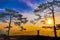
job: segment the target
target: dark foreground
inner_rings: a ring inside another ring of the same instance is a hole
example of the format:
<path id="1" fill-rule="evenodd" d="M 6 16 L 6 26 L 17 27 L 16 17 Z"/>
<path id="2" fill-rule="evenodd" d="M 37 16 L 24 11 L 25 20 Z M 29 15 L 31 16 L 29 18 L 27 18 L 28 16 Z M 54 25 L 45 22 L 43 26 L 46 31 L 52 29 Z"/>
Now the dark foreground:
<path id="1" fill-rule="evenodd" d="M 10 39 L 11 40 L 60 40 L 59 36 L 58 38 L 45 36 L 35 36 L 31 35 L 33 36 L 11 36 L 9 37 Z M 0 37 L 0 40 L 10 40 L 8 39 L 9 38 L 5 36 L 6 37 Z"/>

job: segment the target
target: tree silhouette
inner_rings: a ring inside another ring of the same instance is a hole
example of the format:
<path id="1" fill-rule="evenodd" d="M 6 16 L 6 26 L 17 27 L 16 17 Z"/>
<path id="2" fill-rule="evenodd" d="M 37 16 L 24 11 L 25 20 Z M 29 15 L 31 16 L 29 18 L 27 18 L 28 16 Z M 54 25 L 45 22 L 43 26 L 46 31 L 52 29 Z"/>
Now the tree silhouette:
<path id="1" fill-rule="evenodd" d="M 9 15 L 10 20 L 9 18 L 10 22 L 9 20 L 9 26 L 5 27 L 8 28 L 8 34 L 9 36 L 10 29 L 12 26 L 11 27 L 12 18 L 15 17 L 13 16 L 19 12 L 16 12 L 16 11 L 9 9 L 5 9 L 5 10 L 7 14 L 8 17 Z"/>
<path id="2" fill-rule="evenodd" d="M 21 29 L 21 32 L 23 30 L 27 30 L 21 25 L 24 24 L 29 21 L 26 19 L 28 18 L 23 18 L 23 15 L 19 14 L 19 12 L 17 12 L 14 10 L 9 9 L 5 9 L 5 12 L 1 13 L 0 16 L 0 20 L 5 23 L 7 23 L 7 22 L 9 19 L 9 26 L 4 27 L 9 29 L 6 31 L 8 32 L 7 35 L 9 36 L 10 29 L 12 28 L 11 23 L 14 22 L 14 24 L 18 25 Z M 15 21 L 11 21 L 14 20 L 15 17 L 16 18 Z M 8 20 L 7 19 L 6 17 L 8 17 Z M 7 21 L 6 22 L 6 20 L 7 20 Z M 17 21 L 19 22 L 16 22 Z"/>
<path id="3" fill-rule="evenodd" d="M 45 3 L 40 4 L 36 10 L 33 11 L 36 12 L 42 12 L 46 9 L 49 9 L 51 12 L 53 17 L 54 29 L 54 33 L 56 38 L 57 36 L 56 31 L 55 22 L 54 11 L 54 6 L 60 7 L 60 1 L 54 0 L 53 1 Z"/>
<path id="4" fill-rule="evenodd" d="M 56 26 L 59 30 L 60 28 L 60 24 L 56 24 Z"/>
<path id="5" fill-rule="evenodd" d="M 2 22 L 5 22 L 5 23 L 9 20 L 9 25 L 4 28 L 8 28 L 7 32 L 9 33 L 7 33 L 8 39 L 6 40 L 10 40 L 9 36 L 11 27 L 12 27 L 11 24 L 14 17 L 16 18 L 16 14 L 17 14 L 19 13 L 15 11 L 10 9 L 5 9 L 5 12 L 4 12 L 0 14 L 0 20 L 1 18 Z M 8 20 L 7 19 L 8 17 Z M 7 21 L 6 21 L 6 20 L 7 20 Z"/>
<path id="6" fill-rule="evenodd" d="M 28 22 L 27 18 L 22 18 L 22 15 L 19 15 L 17 18 L 18 22 L 15 22 L 15 24 L 19 26 L 21 29 L 20 31 L 25 30 L 27 30 L 21 25 L 27 23 Z"/>

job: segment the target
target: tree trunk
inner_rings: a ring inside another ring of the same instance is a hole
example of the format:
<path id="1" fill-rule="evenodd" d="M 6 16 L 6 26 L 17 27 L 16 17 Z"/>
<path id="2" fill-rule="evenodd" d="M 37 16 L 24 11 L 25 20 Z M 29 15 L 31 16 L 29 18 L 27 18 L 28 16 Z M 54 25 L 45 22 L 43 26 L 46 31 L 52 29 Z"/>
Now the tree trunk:
<path id="1" fill-rule="evenodd" d="M 10 18 L 8 30 L 8 35 L 7 33 L 8 37 L 7 40 L 10 40 L 10 36 L 9 38 L 10 34 L 10 30 L 11 24 L 12 17 L 10 15 Z"/>
<path id="2" fill-rule="evenodd" d="M 52 7 L 52 11 L 53 21 L 54 31 L 55 39 L 57 36 L 56 32 L 55 21 L 54 11 L 54 7 Z"/>

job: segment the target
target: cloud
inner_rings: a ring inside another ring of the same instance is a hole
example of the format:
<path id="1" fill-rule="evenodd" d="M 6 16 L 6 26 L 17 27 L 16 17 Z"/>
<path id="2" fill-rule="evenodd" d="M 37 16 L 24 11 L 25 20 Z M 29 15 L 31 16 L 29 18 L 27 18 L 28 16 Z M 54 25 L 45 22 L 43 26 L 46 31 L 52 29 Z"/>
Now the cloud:
<path id="1" fill-rule="evenodd" d="M 2 10 L 2 11 L 6 9 L 1 9 L 0 8 L 0 12 Z"/>
<path id="2" fill-rule="evenodd" d="M 26 13 L 22 13 L 23 17 L 27 17 L 28 20 L 35 20 L 33 19 L 38 17 L 36 16 L 35 15 L 35 14 L 31 12 L 32 13 L 24 12 Z"/>
<path id="3" fill-rule="evenodd" d="M 27 4 L 27 6 L 29 6 L 33 9 L 34 9 L 39 5 L 36 3 L 32 3 L 31 0 L 22 0 L 23 2 Z"/>
<path id="4" fill-rule="evenodd" d="M 54 0 L 47 0 L 45 1 L 51 2 Z"/>
<path id="5" fill-rule="evenodd" d="M 0 9 L 0 13 L 6 10 L 4 9 Z"/>

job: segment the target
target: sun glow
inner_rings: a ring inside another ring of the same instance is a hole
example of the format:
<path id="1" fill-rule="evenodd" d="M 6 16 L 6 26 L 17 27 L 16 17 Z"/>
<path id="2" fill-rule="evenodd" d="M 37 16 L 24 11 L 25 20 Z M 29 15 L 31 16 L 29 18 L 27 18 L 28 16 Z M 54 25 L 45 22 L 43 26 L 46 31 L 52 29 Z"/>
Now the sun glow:
<path id="1" fill-rule="evenodd" d="M 52 24 L 52 20 L 50 19 L 46 22 L 48 22 L 48 24 Z"/>
<path id="2" fill-rule="evenodd" d="M 53 24 L 53 22 L 52 18 L 47 18 L 46 23 L 50 25 L 51 24 Z"/>

